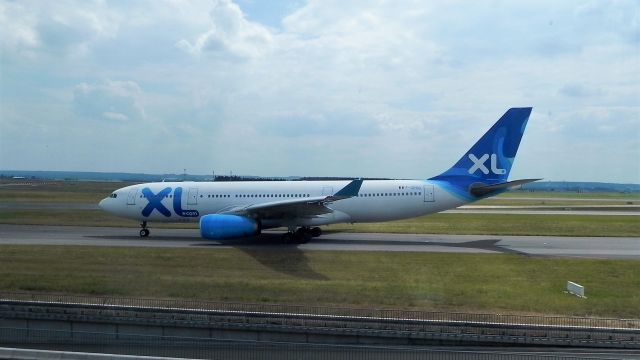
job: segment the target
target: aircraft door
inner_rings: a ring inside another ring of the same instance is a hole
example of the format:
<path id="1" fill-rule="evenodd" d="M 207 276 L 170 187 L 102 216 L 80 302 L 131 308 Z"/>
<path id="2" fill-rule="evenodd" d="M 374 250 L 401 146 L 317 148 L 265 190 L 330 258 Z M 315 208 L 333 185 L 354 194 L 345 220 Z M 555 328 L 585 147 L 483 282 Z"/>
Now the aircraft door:
<path id="1" fill-rule="evenodd" d="M 329 186 L 326 186 L 322 187 L 322 195 L 325 196 L 329 196 L 334 195 L 333 188 Z"/>
<path id="2" fill-rule="evenodd" d="M 432 185 L 426 185 L 423 187 L 424 195 L 424 202 L 433 202 L 435 201 L 434 196 L 434 186 Z"/>
<path id="3" fill-rule="evenodd" d="M 137 189 L 135 188 L 130 190 L 129 191 L 127 197 L 127 205 L 135 205 L 135 201 L 137 192 Z"/>
<path id="4" fill-rule="evenodd" d="M 197 205 L 198 192 L 198 188 L 189 188 L 188 195 L 187 204 L 190 205 Z"/>

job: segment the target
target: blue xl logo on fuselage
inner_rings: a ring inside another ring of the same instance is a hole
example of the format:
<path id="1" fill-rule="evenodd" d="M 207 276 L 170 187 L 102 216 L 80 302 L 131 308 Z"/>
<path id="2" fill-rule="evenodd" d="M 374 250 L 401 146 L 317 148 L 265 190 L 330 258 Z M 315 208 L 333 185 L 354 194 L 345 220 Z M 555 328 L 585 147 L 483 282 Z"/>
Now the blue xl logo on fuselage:
<path id="1" fill-rule="evenodd" d="M 161 201 L 171 193 L 172 188 L 167 187 L 155 194 L 147 187 L 142 189 L 142 193 L 147 200 L 148 203 L 142 211 L 142 215 L 145 217 L 149 217 L 154 210 L 156 210 L 166 217 L 170 217 L 171 213 L 169 209 L 167 209 Z M 177 187 L 174 192 L 173 199 L 173 209 L 176 215 L 183 217 L 198 217 L 200 213 L 196 210 L 183 210 L 181 205 L 182 191 L 182 187 Z"/>

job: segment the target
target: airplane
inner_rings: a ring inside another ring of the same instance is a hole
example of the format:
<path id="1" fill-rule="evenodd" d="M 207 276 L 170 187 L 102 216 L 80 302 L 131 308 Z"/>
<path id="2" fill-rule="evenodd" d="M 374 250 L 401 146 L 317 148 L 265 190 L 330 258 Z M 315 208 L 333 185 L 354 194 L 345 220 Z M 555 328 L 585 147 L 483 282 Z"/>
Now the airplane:
<path id="1" fill-rule="evenodd" d="M 507 180 L 531 111 L 532 107 L 510 108 L 448 171 L 425 180 L 364 180 L 360 179 L 337 181 L 262 181 L 240 182 L 159 182 L 138 184 L 117 189 L 98 204 L 101 209 L 118 216 L 140 221 L 140 238 L 149 236 L 148 222 L 198 222 L 202 238 L 218 240 L 256 236 L 266 229 L 286 227 L 283 242 L 305 243 L 322 234 L 320 226 L 337 223 L 379 222 L 403 219 L 439 212 L 502 193 L 509 188 L 541 179 Z"/>

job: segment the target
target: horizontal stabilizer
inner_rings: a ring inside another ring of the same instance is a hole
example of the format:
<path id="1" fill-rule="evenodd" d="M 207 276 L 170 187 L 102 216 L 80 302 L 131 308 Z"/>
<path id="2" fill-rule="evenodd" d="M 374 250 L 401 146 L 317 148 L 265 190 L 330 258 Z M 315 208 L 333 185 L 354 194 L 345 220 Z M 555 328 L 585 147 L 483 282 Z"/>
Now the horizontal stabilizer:
<path id="1" fill-rule="evenodd" d="M 541 180 L 543 179 L 520 179 L 522 180 L 517 180 L 488 185 L 481 183 L 475 183 L 470 186 L 469 191 L 473 196 L 480 197 L 496 191 L 503 190 L 516 186 L 521 185 L 532 182 Z"/>

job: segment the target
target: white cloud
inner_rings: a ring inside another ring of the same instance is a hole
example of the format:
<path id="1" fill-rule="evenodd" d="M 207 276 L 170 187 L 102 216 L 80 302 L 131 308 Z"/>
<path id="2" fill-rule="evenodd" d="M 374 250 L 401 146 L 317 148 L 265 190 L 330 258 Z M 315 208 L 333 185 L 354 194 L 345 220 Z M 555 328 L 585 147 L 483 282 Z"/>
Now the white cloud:
<path id="1" fill-rule="evenodd" d="M 177 43 L 177 46 L 194 54 L 200 54 L 206 52 L 222 55 L 229 55 L 252 58 L 261 56 L 268 51 L 273 40 L 271 32 L 265 27 L 247 20 L 238 6 L 229 0 L 217 0 L 213 2 L 213 7 L 210 11 L 211 28 L 207 31 L 199 35 L 193 44 L 184 38 Z"/>
<path id="2" fill-rule="evenodd" d="M 29 14 L 24 8 L 24 4 L 19 2 L 2 2 L 0 5 L 0 28 L 3 35 L 1 39 L 4 51 L 13 50 L 20 47 L 31 48 L 38 46 L 39 42 L 38 35 L 35 30 L 34 25 L 36 18 L 33 14 Z M 14 16 L 18 13 L 24 16 L 18 17 Z"/>
<path id="3" fill-rule="evenodd" d="M 144 118 L 145 114 L 144 110 L 140 104 L 141 90 L 138 84 L 132 81 L 116 81 L 108 80 L 101 84 L 91 85 L 86 83 L 82 83 L 75 87 L 73 97 L 75 111 L 81 116 L 93 119 L 115 120 L 120 122 L 125 121 L 136 121 Z"/>
<path id="4" fill-rule="evenodd" d="M 103 147 L 127 148 L 139 131 L 146 131 L 145 143 L 137 146 L 153 148 L 154 157 L 135 162 L 122 153 L 118 171 L 168 171 L 163 166 L 187 167 L 193 172 L 208 173 L 211 168 L 263 175 L 341 175 L 425 177 L 447 168 L 510 106 L 535 106 L 513 176 L 554 179 L 640 182 L 638 169 L 619 170 L 611 180 L 607 173 L 591 171 L 572 150 L 599 149 L 589 153 L 589 161 L 634 164 L 640 154 L 638 114 L 640 109 L 639 6 L 635 1 L 490 2 L 356 1 L 311 0 L 282 14 L 279 22 L 270 14 L 269 26 L 258 22 L 261 17 L 246 13 L 231 1 L 166 1 L 123 2 L 0 2 L 0 24 L 2 52 L 2 87 L 0 110 L 12 119 L 11 127 L 2 125 L 0 144 L 19 138 L 20 117 L 29 118 L 43 140 L 54 119 L 70 117 L 80 124 L 118 133 L 119 144 L 104 142 Z M 38 168 L 38 154 L 26 147 L 19 162 Z M 75 139 L 64 139 L 65 146 L 82 147 Z M 193 157 L 178 157 L 186 148 L 193 152 Z M 163 148 L 152 146 L 161 140 Z"/>
<path id="5" fill-rule="evenodd" d="M 106 118 L 107 119 L 119 121 L 126 121 L 130 120 L 129 117 L 121 113 L 115 112 L 111 112 L 107 111 L 102 113 L 102 117 Z"/>
<path id="6" fill-rule="evenodd" d="M 54 1 L 50 2 L 30 1 L 10 2 L 0 2 L 0 31 L 3 35 L 1 44 L 6 56 L 14 56 L 33 60 L 41 56 L 59 55 L 66 56 L 82 56 L 86 55 L 92 42 L 102 38 L 113 38 L 117 36 L 119 24 L 124 14 L 118 14 L 113 11 L 102 1 L 85 1 L 81 6 L 77 3 L 72 1 Z"/>

